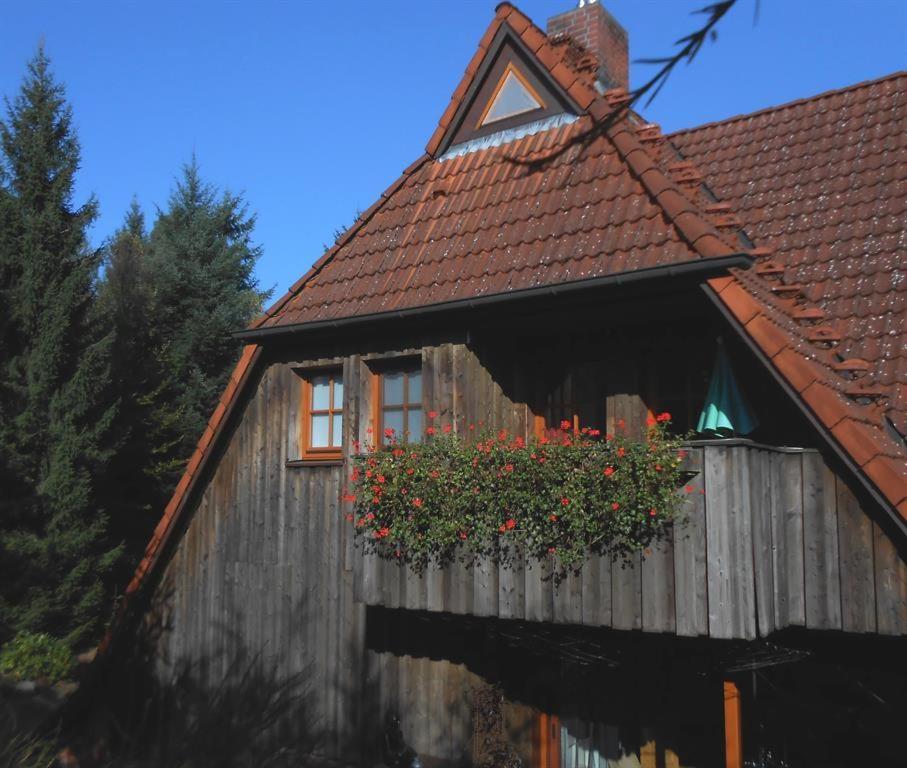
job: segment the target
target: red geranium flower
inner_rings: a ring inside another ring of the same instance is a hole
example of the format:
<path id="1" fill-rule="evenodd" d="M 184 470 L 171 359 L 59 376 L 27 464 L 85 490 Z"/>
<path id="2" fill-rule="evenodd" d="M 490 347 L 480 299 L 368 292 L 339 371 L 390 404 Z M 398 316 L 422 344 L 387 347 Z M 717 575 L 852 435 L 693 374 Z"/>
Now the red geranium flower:
<path id="1" fill-rule="evenodd" d="M 653 508 L 649 510 L 649 514 L 653 517 L 657 515 L 657 510 L 654 508 Z"/>
<path id="2" fill-rule="evenodd" d="M 614 468 L 610 466 L 608 466 L 603 470 L 603 474 L 607 477 L 609 477 L 614 474 Z"/>
<path id="3" fill-rule="evenodd" d="M 671 421 L 672 418 L 670 412 L 661 412 L 656 418 L 657 422 L 662 423 L 666 422 Z"/>
<path id="4" fill-rule="evenodd" d="M 511 530 L 515 528 L 516 524 L 515 519 L 511 518 L 507 520 L 505 524 L 507 529 Z"/>
<path id="5" fill-rule="evenodd" d="M 561 504 L 566 507 L 570 504 L 570 500 L 565 497 L 561 499 Z"/>
<path id="6" fill-rule="evenodd" d="M 572 427 L 571 421 L 565 419 L 561 421 L 560 426 L 561 430 L 566 431 L 570 430 Z"/>
<path id="7" fill-rule="evenodd" d="M 430 436 L 434 435 L 436 431 L 435 427 L 431 426 L 430 426 L 426 428 L 426 434 Z"/>
<path id="8" fill-rule="evenodd" d="M 550 521 L 553 522 L 557 522 L 558 520 L 558 516 L 555 514 L 551 514 L 549 517 Z"/>
<path id="9" fill-rule="evenodd" d="M 509 473 L 514 471 L 514 464 L 506 464 L 504 467 L 504 471 Z"/>
<path id="10" fill-rule="evenodd" d="M 389 427 L 384 429 L 384 436 L 388 438 L 392 438 L 394 435 L 394 429 Z"/>
<path id="11" fill-rule="evenodd" d="M 615 502 L 611 505 L 612 510 L 616 511 L 617 510 L 618 510 L 620 506 L 619 503 Z"/>
<path id="12" fill-rule="evenodd" d="M 438 416 L 437 412 L 431 409 L 428 413 L 428 418 L 433 420 Z"/>
<path id="13" fill-rule="evenodd" d="M 423 503 L 421 498 L 417 497 L 415 497 L 412 502 L 415 507 L 420 508 L 421 508 Z"/>
<path id="14" fill-rule="evenodd" d="M 450 424 L 445 424 L 442 428 L 443 432 L 446 434 L 451 432 L 452 430 L 452 425 Z"/>
<path id="15" fill-rule="evenodd" d="M 655 417 L 651 415 L 648 415 L 646 421 L 646 425 L 650 427 L 653 426 L 657 423 Z"/>
<path id="16" fill-rule="evenodd" d="M 459 537 L 461 540 L 465 540 L 469 537 L 466 531 L 460 531 L 459 533 Z"/>

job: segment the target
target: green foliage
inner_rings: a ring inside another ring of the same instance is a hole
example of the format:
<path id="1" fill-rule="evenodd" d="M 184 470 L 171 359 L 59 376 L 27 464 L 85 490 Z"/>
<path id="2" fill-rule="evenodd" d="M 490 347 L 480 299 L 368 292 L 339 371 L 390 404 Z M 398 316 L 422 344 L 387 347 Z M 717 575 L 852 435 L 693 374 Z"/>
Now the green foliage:
<path id="1" fill-rule="evenodd" d="M 71 670 L 73 661 L 71 651 L 65 643 L 44 633 L 20 632 L 0 649 L 0 673 L 10 676 L 18 680 L 32 680 L 44 677 L 52 683 L 65 678 Z"/>
<path id="2" fill-rule="evenodd" d="M 46 54 L 39 50 L 0 130 L 3 165 L 3 193 L 0 197 L 0 290 L 5 304 L 0 351 L 0 478 L 3 482 L 0 516 L 0 626 L 67 634 L 73 641 L 95 630 L 105 599 L 104 581 L 119 553 L 107 540 L 107 518 L 96 497 L 95 487 L 111 452 L 106 438 L 115 411 L 110 390 L 111 337 L 92 315 L 99 256 L 88 248 L 86 230 L 97 214 L 94 199 L 77 208 L 72 203 L 74 180 L 81 156 L 62 86 L 53 80 Z"/>
<path id="3" fill-rule="evenodd" d="M 135 200 L 128 211 L 122 226 L 104 247 L 104 277 L 99 287 L 95 311 L 112 334 L 111 388 L 116 399 L 117 409 L 111 428 L 111 442 L 115 449 L 105 470 L 103 483 L 99 489 L 104 508 L 110 510 L 110 529 L 113 539 L 124 542 L 126 556 L 115 576 L 115 583 L 123 584 L 128 578 L 128 571 L 140 557 L 151 530 L 159 516 L 169 489 L 158 482 L 151 471 L 156 461 L 153 442 L 150 438 L 159 428 L 155 412 L 161 407 L 154 394 L 160 389 L 163 376 L 155 349 L 155 330 L 150 306 L 152 289 L 149 271 L 149 240 L 141 210 Z"/>
<path id="4" fill-rule="evenodd" d="M 552 555 L 561 573 L 580 566 L 590 552 L 624 556 L 639 551 L 663 534 L 681 508 L 681 438 L 671 436 L 666 429 L 671 417 L 664 413 L 650 424 L 645 440 L 632 440 L 621 432 L 601 438 L 597 430 L 585 429 L 575 435 L 567 422 L 556 432 L 528 443 L 503 431 L 499 435 L 481 434 L 475 442 L 462 441 L 448 426 L 441 430 L 428 426 L 426 443 L 418 444 L 391 443 L 387 448 L 366 451 L 354 459 L 351 494 L 345 500 L 354 504 L 355 527 L 367 550 L 423 568 L 431 561 L 447 564 L 458 556 L 491 556 L 504 563 L 525 555 L 542 561 Z"/>
<path id="5" fill-rule="evenodd" d="M 14 734 L 6 738 L 0 731 L 0 768 L 51 768 L 58 764 L 56 759 L 57 747 L 53 739 L 37 734 Z"/>
<path id="6" fill-rule="evenodd" d="M 156 452 L 155 475 L 171 488 L 206 424 L 239 353 L 240 345 L 230 339 L 230 333 L 246 326 L 259 311 L 269 293 L 260 291 L 252 271 L 262 250 L 251 242 L 255 219 L 240 196 L 218 190 L 203 181 L 194 157 L 184 169 L 170 198 L 167 210 L 160 213 L 151 232 L 148 268 L 151 277 L 149 313 L 153 321 L 153 347 L 163 374 L 159 390 L 152 394 L 159 404 L 155 420 L 158 428 L 152 437 Z"/>

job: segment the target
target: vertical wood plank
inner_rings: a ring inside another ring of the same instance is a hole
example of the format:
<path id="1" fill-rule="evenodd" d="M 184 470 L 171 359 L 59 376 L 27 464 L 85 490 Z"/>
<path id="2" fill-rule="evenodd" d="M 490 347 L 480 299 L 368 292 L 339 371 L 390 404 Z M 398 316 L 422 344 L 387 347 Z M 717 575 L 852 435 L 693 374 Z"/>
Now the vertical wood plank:
<path id="1" fill-rule="evenodd" d="M 907 563 L 885 531 L 877 524 L 873 522 L 873 551 L 874 555 L 877 627 L 879 633 L 887 635 L 907 635 Z"/>
<path id="2" fill-rule="evenodd" d="M 634 630 L 642 628 L 642 602 L 641 559 L 638 552 L 625 559 L 618 559 L 611 562 L 612 604 L 612 625 L 615 629 Z"/>
<path id="3" fill-rule="evenodd" d="M 709 630 L 710 637 L 726 639 L 734 637 L 734 629 L 731 584 L 731 573 L 735 565 L 732 561 L 729 524 L 731 510 L 729 482 L 730 478 L 730 465 L 727 449 L 716 446 L 704 447 L 705 503 L 708 559 L 707 563 Z"/>
<path id="4" fill-rule="evenodd" d="M 642 627 L 645 632 L 674 632 L 676 628 L 674 582 L 673 542 L 670 537 L 666 537 L 651 544 L 643 554 L 642 559 Z"/>
<path id="5" fill-rule="evenodd" d="M 773 572 L 775 589 L 775 618 L 776 628 L 805 625 L 805 589 L 804 585 L 802 495 L 802 468 L 799 454 L 773 453 L 772 458 L 772 504 L 772 537 L 775 555 Z"/>
<path id="6" fill-rule="evenodd" d="M 807 627 L 816 629 L 839 630 L 842 626 L 837 518 L 834 475 L 826 465 L 818 452 L 810 451 L 803 454 L 803 485 L 805 606 Z"/>
<path id="7" fill-rule="evenodd" d="M 872 632 L 876 631 L 875 608 L 875 594 L 873 554 L 873 532 L 871 519 L 861 509 L 855 496 L 840 478 L 836 478 L 836 490 L 842 610 L 842 629 L 847 632 Z"/>
<path id="8" fill-rule="evenodd" d="M 750 506 L 752 533 L 756 607 L 759 634 L 764 637 L 772 633 L 775 629 L 774 582 L 774 561 L 772 543 L 772 499 L 771 468 L 772 454 L 767 451 L 747 448 L 750 465 L 749 483 L 750 489 Z"/>
<path id="9" fill-rule="evenodd" d="M 676 631 L 680 636 L 703 636 L 708 634 L 708 605 L 706 535 L 704 456 L 704 448 L 699 447 L 688 450 L 684 466 L 690 471 L 696 473 L 687 483 L 690 489 L 682 518 L 674 524 L 674 563 Z"/>

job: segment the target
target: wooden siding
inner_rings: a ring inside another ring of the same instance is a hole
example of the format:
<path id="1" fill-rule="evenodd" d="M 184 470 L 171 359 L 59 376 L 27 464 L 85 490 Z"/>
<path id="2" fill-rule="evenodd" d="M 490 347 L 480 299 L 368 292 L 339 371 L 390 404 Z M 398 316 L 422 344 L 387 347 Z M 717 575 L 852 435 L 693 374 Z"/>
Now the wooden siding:
<path id="1" fill-rule="evenodd" d="M 172 558 L 158 592 L 167 604 L 168 624 L 162 656 L 175 672 L 188 663 L 201 684 L 216 686 L 240 660 L 256 660 L 278 680 L 298 679 L 307 699 L 305 729 L 319 739 L 322 751 L 341 755 L 353 742 L 351 735 L 358 718 L 357 705 L 363 657 L 364 606 L 354 603 L 351 530 L 340 513 L 342 466 L 287 467 L 287 460 L 297 458 L 300 380 L 287 365 L 273 365 L 265 371 Z M 345 372 L 356 364 L 347 360 Z"/>
<path id="2" fill-rule="evenodd" d="M 548 568 L 535 564 L 505 569 L 486 562 L 452 565 L 440 578 L 432 573 L 422 576 L 371 555 L 360 558 L 356 599 L 390 608 L 418 608 L 433 611 L 533 620 L 726 639 L 753 639 L 789 627 L 907 635 L 907 565 L 885 533 L 862 510 L 847 485 L 828 470 L 817 451 L 767 448 L 741 442 L 691 447 L 689 462 L 695 476 L 684 519 L 675 524 L 672 536 L 626 562 L 595 557 L 558 585 L 545 578 Z M 443 579 L 446 589 L 429 589 L 429 584 Z"/>
<path id="3" fill-rule="evenodd" d="M 265 365 L 251 395 L 238 410 L 236 423 L 177 543 L 157 590 L 168 620 L 161 653 L 163 671 L 194 661 L 204 684 L 217 684 L 238 657 L 255 658 L 287 680 L 297 675 L 310 692 L 306 727 L 322 736 L 322 750 L 341 755 L 355 743 L 365 687 L 385 662 L 365 652 L 366 605 L 716 638 L 756 638 L 789 626 L 891 635 L 907 635 L 907 566 L 902 552 L 816 452 L 724 444 L 698 446 L 688 459 L 694 476 L 685 523 L 676 525 L 672 538 L 626 564 L 593 558 L 579 573 L 557 586 L 536 563 L 502 571 L 492 562 L 430 570 L 422 576 L 360 553 L 342 499 L 346 469 L 342 463 L 318 466 L 293 463 L 299 458 L 300 379 L 289 359 Z M 480 423 L 530 434 L 534 415 L 546 407 L 516 350 L 504 356 L 458 342 L 422 347 L 425 409 L 438 411 L 441 422 Z M 346 404 L 344 449 L 369 437 L 373 355 L 351 354 L 302 363 L 343 367 Z M 608 416 L 638 423 L 644 411 L 631 375 L 607 389 Z M 446 686 L 434 680 L 422 694 L 429 699 Z M 466 673 L 451 665 L 443 674 L 453 679 Z M 403 682 L 403 668 L 385 673 Z"/>

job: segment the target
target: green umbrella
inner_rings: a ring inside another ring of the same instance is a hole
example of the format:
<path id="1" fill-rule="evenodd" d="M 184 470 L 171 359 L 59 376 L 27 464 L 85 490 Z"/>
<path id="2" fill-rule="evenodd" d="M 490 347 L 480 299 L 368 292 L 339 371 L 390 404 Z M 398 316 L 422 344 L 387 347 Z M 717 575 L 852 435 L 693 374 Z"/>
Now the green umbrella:
<path id="1" fill-rule="evenodd" d="M 697 432 L 726 437 L 749 434 L 758 426 L 758 422 L 742 393 L 738 385 L 722 341 L 719 339 L 715 363 L 706 398 L 697 426 Z"/>

